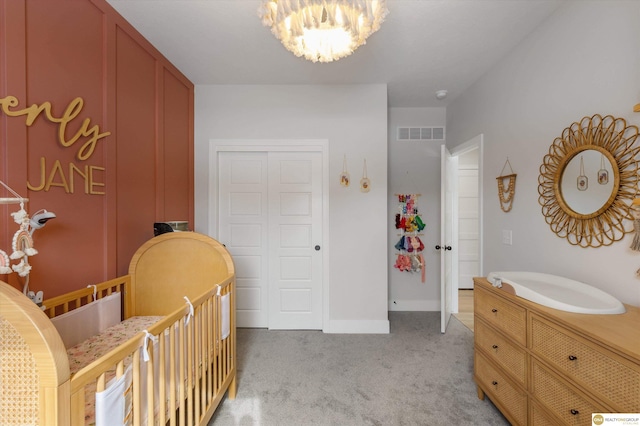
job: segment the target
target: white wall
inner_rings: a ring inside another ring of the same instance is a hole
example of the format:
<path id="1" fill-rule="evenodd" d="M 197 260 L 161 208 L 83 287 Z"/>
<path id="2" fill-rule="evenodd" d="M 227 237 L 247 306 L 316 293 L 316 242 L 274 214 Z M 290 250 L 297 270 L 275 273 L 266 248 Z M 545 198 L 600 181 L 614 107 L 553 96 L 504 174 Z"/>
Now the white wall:
<path id="1" fill-rule="evenodd" d="M 388 248 L 389 264 L 389 311 L 440 311 L 440 253 L 433 248 L 440 242 L 440 142 L 408 141 L 396 141 L 397 127 L 435 127 L 446 126 L 446 108 L 389 108 L 389 140 L 388 144 L 389 156 Z M 398 200 L 395 194 L 417 193 L 421 194 L 418 203 L 420 215 L 426 226 L 421 237 L 425 247 L 423 254 L 425 259 L 426 271 L 425 283 L 422 283 L 420 274 L 400 271 L 394 267 L 397 251 L 394 246 L 400 238 L 400 232 L 395 227 L 395 216 L 397 212 Z"/>
<path id="2" fill-rule="evenodd" d="M 631 111 L 640 100 L 640 1 L 571 1 L 562 6 L 509 55 L 461 96 L 453 101 L 447 110 L 447 143 L 451 148 L 479 134 L 484 133 L 484 271 L 511 269 L 548 272 L 587 282 L 608 292 L 629 304 L 640 306 L 640 279 L 635 272 L 640 266 L 640 254 L 629 249 L 633 233 L 609 247 L 583 248 L 573 246 L 553 233 L 543 218 L 537 192 L 539 168 L 550 146 L 566 127 L 586 116 L 609 114 L 627 119 L 630 124 L 640 125 L 640 114 Z M 504 213 L 500 210 L 495 177 L 499 175 L 507 156 L 517 176 L 515 200 L 512 212 Z M 501 230 L 513 230 L 513 246 L 502 245 Z"/>
<path id="3" fill-rule="evenodd" d="M 387 302 L 388 251 L 387 234 L 387 104 L 386 85 L 306 86 L 283 86 L 217 85 L 213 86 L 195 86 L 195 225 L 197 231 L 215 236 L 215 231 L 208 227 L 210 186 L 215 184 L 215 176 L 210 176 L 208 169 L 210 139 L 254 139 L 259 140 L 324 139 L 329 141 L 329 245 L 323 248 L 329 251 L 329 322 L 323 326 L 326 332 L 389 333 Z M 339 179 L 346 153 L 352 184 L 347 188 L 340 186 Z M 368 176 L 372 184 L 370 193 L 360 193 L 359 186 L 366 157 Z"/>

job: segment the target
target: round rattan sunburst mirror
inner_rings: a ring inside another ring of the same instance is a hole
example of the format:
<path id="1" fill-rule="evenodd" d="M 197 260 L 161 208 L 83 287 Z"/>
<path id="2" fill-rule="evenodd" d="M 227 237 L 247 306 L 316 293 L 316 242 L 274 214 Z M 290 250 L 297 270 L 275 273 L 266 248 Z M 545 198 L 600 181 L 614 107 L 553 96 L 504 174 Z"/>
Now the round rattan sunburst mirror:
<path id="1" fill-rule="evenodd" d="M 626 233 L 633 231 L 633 219 L 629 212 L 629 204 L 638 196 L 640 179 L 638 157 L 640 149 L 638 145 L 639 131 L 637 126 L 627 124 L 625 120 L 608 115 L 603 117 L 597 114 L 591 117 L 586 117 L 564 129 L 560 137 L 556 138 L 544 158 L 540 170 L 538 192 L 543 214 L 552 231 L 558 236 L 567 239 L 570 244 L 585 247 L 607 246 L 622 239 Z"/>

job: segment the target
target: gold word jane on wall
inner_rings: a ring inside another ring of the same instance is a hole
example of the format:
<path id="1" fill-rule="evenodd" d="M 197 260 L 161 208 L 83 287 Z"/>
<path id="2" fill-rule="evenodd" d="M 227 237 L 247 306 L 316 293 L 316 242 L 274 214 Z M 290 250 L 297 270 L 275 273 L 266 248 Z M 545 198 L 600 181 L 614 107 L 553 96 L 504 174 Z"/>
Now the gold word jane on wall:
<path id="1" fill-rule="evenodd" d="M 52 186 L 64 188 L 66 193 L 75 193 L 75 185 L 74 178 L 76 174 L 84 179 L 84 193 L 94 195 L 105 195 L 105 191 L 99 191 L 97 187 L 102 188 L 106 185 L 102 182 L 99 182 L 96 176 L 97 172 L 104 172 L 105 168 L 96 166 L 85 165 L 82 169 L 69 162 L 68 175 L 66 175 L 60 161 L 56 160 L 50 170 L 48 177 L 46 177 L 46 159 L 41 156 L 40 163 L 41 178 L 38 186 L 34 186 L 29 182 L 27 182 L 28 189 L 32 191 L 48 191 Z"/>
<path id="2" fill-rule="evenodd" d="M 26 116 L 25 124 L 30 127 L 38 117 L 43 114 L 48 121 L 58 125 L 58 140 L 63 147 L 70 147 L 79 141 L 81 137 L 87 138 L 78 150 L 76 156 L 78 160 L 83 161 L 91 157 L 95 150 L 97 143 L 103 138 L 109 136 L 112 132 L 105 132 L 101 133 L 98 125 L 91 126 L 91 119 L 85 118 L 81 125 L 72 137 L 67 138 L 67 130 L 70 123 L 74 121 L 82 111 L 84 104 L 83 98 L 78 97 L 72 100 L 68 105 L 61 116 L 55 116 L 52 111 L 52 106 L 50 102 L 44 102 L 40 105 L 34 104 L 26 108 L 18 109 L 19 100 L 13 96 L 0 97 L 0 108 L 4 114 L 10 117 Z M 74 193 L 74 173 L 79 175 L 84 179 L 85 193 L 104 195 L 104 192 L 96 190 L 95 187 L 104 187 L 104 183 L 97 181 L 94 174 L 97 171 L 105 171 L 102 167 L 85 165 L 84 167 L 78 167 L 72 163 L 69 163 L 68 180 L 58 159 L 54 162 L 47 179 L 45 178 L 46 172 L 46 160 L 43 156 L 40 160 L 41 179 L 38 187 L 27 183 L 28 188 L 33 191 L 48 191 L 51 186 L 63 187 L 67 193 Z"/>

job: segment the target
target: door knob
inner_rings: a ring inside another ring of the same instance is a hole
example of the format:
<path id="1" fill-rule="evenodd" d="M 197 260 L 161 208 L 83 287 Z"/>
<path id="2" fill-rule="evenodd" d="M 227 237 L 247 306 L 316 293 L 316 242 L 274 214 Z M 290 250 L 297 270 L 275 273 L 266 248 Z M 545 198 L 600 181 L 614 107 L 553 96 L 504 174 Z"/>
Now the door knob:
<path id="1" fill-rule="evenodd" d="M 440 249 L 447 250 L 452 250 L 452 247 L 450 246 L 444 246 L 436 245 L 435 248 L 437 250 L 442 250 Z"/>
<path id="2" fill-rule="evenodd" d="M 320 245 L 317 245 L 314 247 L 316 251 L 320 251 L 321 248 Z"/>

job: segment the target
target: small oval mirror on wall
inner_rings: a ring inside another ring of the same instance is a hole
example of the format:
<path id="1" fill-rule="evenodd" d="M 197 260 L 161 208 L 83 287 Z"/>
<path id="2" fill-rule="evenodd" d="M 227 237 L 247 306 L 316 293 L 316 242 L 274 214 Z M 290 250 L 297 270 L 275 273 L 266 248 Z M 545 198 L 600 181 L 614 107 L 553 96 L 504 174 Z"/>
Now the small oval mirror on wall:
<path id="1" fill-rule="evenodd" d="M 637 126 L 628 125 L 624 119 L 607 116 L 594 115 L 573 123 L 563 131 L 561 136 L 555 139 L 540 168 L 538 193 L 543 214 L 552 231 L 572 244 L 584 247 L 606 246 L 623 238 L 626 233 L 634 231 L 628 208 L 632 200 L 637 197 L 640 178 L 638 167 L 638 156 L 640 149 L 637 144 L 639 133 Z"/>

